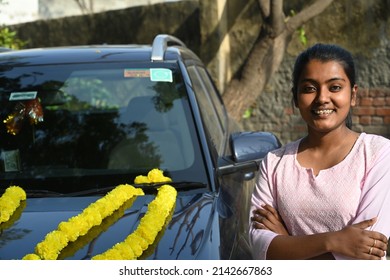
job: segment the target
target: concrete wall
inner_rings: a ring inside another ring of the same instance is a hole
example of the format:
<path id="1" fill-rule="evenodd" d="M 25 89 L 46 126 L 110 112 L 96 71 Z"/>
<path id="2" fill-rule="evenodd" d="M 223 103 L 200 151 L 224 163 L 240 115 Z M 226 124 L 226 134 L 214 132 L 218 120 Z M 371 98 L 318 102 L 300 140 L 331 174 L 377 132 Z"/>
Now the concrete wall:
<path id="1" fill-rule="evenodd" d="M 176 1 L 190 1 L 188 0 L 122 0 L 118 1 L 96 0 L 17 0 L 10 1 L 1 1 L 0 6 L 0 24 L 5 25 L 17 24 L 39 20 L 45 20 L 70 16 L 82 15 L 92 13 L 97 13 L 112 10 L 125 9 L 130 7 L 139 6 L 151 5 L 159 3 L 166 3 Z"/>
<path id="2" fill-rule="evenodd" d="M 207 0 L 200 0 L 200 19 L 201 51 L 200 55 L 203 61 L 207 64 L 208 68 L 215 80 L 218 88 L 222 93 L 231 78 L 240 68 L 242 63 L 246 58 L 253 44 L 259 33 L 262 20 L 260 15 L 260 11 L 256 0 L 239 1 L 235 0 L 215 0 L 211 1 Z"/>
<path id="3" fill-rule="evenodd" d="M 28 42 L 27 47 L 34 48 L 41 47 L 75 45 L 94 44 L 99 44 L 103 43 L 112 44 L 151 43 L 156 34 L 163 33 L 168 33 L 179 37 L 189 46 L 199 53 L 199 44 L 200 33 L 198 1 L 183 1 L 181 2 L 174 2 L 167 4 L 159 4 L 134 7 L 120 10 L 116 10 L 89 15 L 81 16 L 73 16 L 50 20 L 43 20 L 10 26 L 12 29 L 16 30 L 19 38 Z"/>

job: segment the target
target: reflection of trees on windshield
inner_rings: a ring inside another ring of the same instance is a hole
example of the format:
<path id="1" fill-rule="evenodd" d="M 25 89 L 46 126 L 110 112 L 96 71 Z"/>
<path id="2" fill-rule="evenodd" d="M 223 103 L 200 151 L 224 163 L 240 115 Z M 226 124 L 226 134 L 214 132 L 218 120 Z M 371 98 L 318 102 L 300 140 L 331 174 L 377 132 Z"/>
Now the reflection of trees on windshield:
<path id="1" fill-rule="evenodd" d="M 2 99 L 7 97 L 6 96 L 4 93 L 5 92 L 9 91 L 9 89 L 18 88 L 20 88 L 20 79 L 18 78 L 11 79 L 1 74 L 0 75 L 0 89 L 2 93 L 1 96 Z"/>
<path id="2" fill-rule="evenodd" d="M 110 155 L 109 168 L 116 169 L 151 169 L 161 165 L 161 157 L 159 156 L 153 143 L 148 141 L 148 137 L 145 133 L 147 129 L 146 124 L 142 123 L 134 122 L 127 125 L 124 130 L 126 135 L 124 139 L 117 144 L 112 150 Z"/>
<path id="3" fill-rule="evenodd" d="M 151 144 L 147 144 L 147 138 L 144 125 L 136 123 L 123 127 L 118 127 L 114 121 L 118 113 L 104 114 L 95 113 L 75 114 L 66 110 L 46 111 L 45 123 L 36 126 L 34 141 L 31 137 L 30 133 L 25 130 L 26 134 L 21 134 L 19 140 L 25 154 L 22 154 L 22 163 L 24 168 L 36 167 L 49 165 L 53 168 L 66 168 L 103 169 L 107 168 L 111 155 L 111 151 L 117 143 L 126 137 L 126 142 L 131 144 L 129 147 L 128 154 L 122 154 L 123 164 L 117 166 L 117 168 L 126 169 L 131 162 L 138 161 L 149 162 L 150 165 L 159 163 L 158 158 L 153 155 L 153 148 Z"/>
<path id="4" fill-rule="evenodd" d="M 27 234 L 28 234 L 32 231 L 30 230 L 19 228 L 12 228 L 4 231 L 0 231 L 0 248 L 1 248 L 6 245 L 8 241 L 19 240 L 23 240 Z M 1 253 L 0 255 L 0 260 L 1 258 Z"/>
<path id="5" fill-rule="evenodd" d="M 184 97 L 184 85 L 178 86 L 172 83 L 160 82 L 148 87 L 149 82 L 144 84 L 140 82 L 138 86 L 144 88 L 150 88 L 154 94 L 153 96 L 147 95 L 137 95 L 133 98 L 138 100 L 138 105 L 133 105 L 131 99 L 126 112 L 128 120 L 131 124 L 131 128 L 138 128 L 135 134 L 126 130 L 127 138 L 116 146 L 111 155 L 110 168 L 119 168 L 130 169 L 136 167 L 143 169 L 150 169 L 158 167 L 167 159 L 162 155 L 166 155 L 166 151 L 161 151 L 162 147 L 155 142 L 160 140 L 158 136 L 154 138 L 150 137 L 151 133 L 155 133 L 153 130 L 158 126 L 158 134 L 162 137 L 166 139 L 167 135 L 171 135 L 170 127 L 164 127 L 164 125 L 170 125 L 161 120 L 167 117 L 165 113 L 172 109 L 174 100 Z M 137 161 L 136 165 L 133 160 Z M 144 120 L 148 117 L 148 121 Z M 181 87 L 181 93 L 179 90 Z M 152 104 L 149 103 L 151 100 Z"/>
<path id="6" fill-rule="evenodd" d="M 185 88 L 179 74 L 175 75 L 175 82 L 153 82 L 148 79 L 125 79 L 115 76 L 115 72 L 107 72 L 111 76 L 105 76 L 106 72 L 80 71 L 80 77 L 75 74 L 71 74 L 74 69 L 50 68 L 37 72 L 33 69 L 29 70 L 25 68 L 11 68 L 12 73 L 0 75 L 1 86 L 6 94 L 1 95 L 0 100 L 2 104 L 0 130 L 0 148 L 7 151 L 17 151 L 20 161 L 20 171 L 44 178 L 46 173 L 53 177 L 60 171 L 76 169 L 118 169 L 136 172 L 158 167 L 166 163 L 166 155 L 169 149 L 163 149 L 155 142 L 159 137 L 150 137 L 150 124 L 140 120 L 129 120 L 124 123 L 120 121 L 124 108 L 130 99 L 139 96 L 146 96 L 150 97 L 154 105 L 153 111 L 158 112 L 163 116 L 173 108 L 174 101 L 185 97 Z M 36 92 L 43 109 L 43 121 L 35 124 L 24 122 L 17 135 L 10 135 L 2 122 L 15 107 L 16 102 L 8 100 L 11 92 Z M 153 118 L 149 118 L 155 127 L 159 127 Z M 80 173 L 74 177 L 85 175 Z"/>
<path id="7" fill-rule="evenodd" d="M 15 89 L 17 90 L 25 88 L 33 88 L 37 86 L 37 82 L 44 77 L 44 72 L 33 71 L 29 72 L 19 71 L 19 67 L 24 64 L 20 63 L 19 62 L 18 67 L 14 67 L 14 65 L 10 64 L 9 65 L 3 64 L 0 70 L 0 88 L 2 93 L 7 92 Z"/>
<path id="8" fill-rule="evenodd" d="M 8 241 L 19 240 L 17 239 L 22 239 L 28 234 L 32 231 L 30 230 L 16 227 L 12 228 L 11 227 L 19 220 L 26 205 L 26 201 L 21 201 L 20 205 L 13 214 L 8 221 L 0 224 L 0 248 L 1 248 L 6 245 Z M 0 259 L 2 259 L 1 256 L 0 254 Z"/>
<path id="9" fill-rule="evenodd" d="M 113 99 L 113 94 L 108 89 L 103 86 L 103 81 L 97 78 L 91 78 L 72 78 L 66 81 L 62 89 L 68 96 L 69 100 L 62 108 L 74 111 L 82 110 L 99 109 L 108 109 L 119 108 L 111 103 Z"/>
<path id="10" fill-rule="evenodd" d="M 153 98 L 153 102 L 155 105 L 156 111 L 161 112 L 166 112 L 172 109 L 174 100 L 182 98 L 185 96 L 185 88 L 183 83 L 182 82 L 178 83 L 173 83 L 175 84 L 164 82 L 159 82 L 159 83 L 154 84 L 153 89 L 156 93 L 156 94 Z"/>
<path id="11" fill-rule="evenodd" d="M 127 142 L 131 142 L 132 149 L 126 157 L 126 161 L 138 161 L 141 166 L 154 167 L 159 165 L 161 160 L 156 154 L 152 143 L 148 143 L 145 125 L 141 123 L 134 123 L 123 126 L 118 126 L 116 120 L 119 114 L 118 109 L 110 102 L 113 93 L 102 87 L 102 82 L 98 79 L 88 79 L 74 78 L 65 83 L 58 81 L 47 81 L 41 85 L 36 85 L 32 87 L 38 92 L 38 96 L 44 108 L 44 121 L 34 126 L 23 122 L 20 132 L 16 135 L 9 135 L 3 123 L 0 134 L 0 144 L 2 149 L 9 150 L 19 150 L 22 168 L 26 170 L 33 168 L 45 168 L 49 170 L 54 168 L 107 168 L 111 150 L 125 137 Z M 10 102 L 8 95 L 2 95 L 2 103 L 1 116 L 3 120 L 8 116 L 15 106 L 16 102 Z M 22 77 L 14 79 L 4 78 L 3 86 L 8 84 L 8 92 L 23 91 L 20 87 Z M 126 164 L 116 168 L 124 169 Z"/>

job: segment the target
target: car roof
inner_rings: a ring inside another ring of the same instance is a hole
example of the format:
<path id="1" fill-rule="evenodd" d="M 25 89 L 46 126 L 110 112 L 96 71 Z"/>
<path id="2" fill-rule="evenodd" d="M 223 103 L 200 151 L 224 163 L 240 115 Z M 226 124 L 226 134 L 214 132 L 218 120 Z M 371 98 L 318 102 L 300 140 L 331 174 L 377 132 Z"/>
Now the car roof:
<path id="1" fill-rule="evenodd" d="M 153 61 L 158 62 L 172 61 L 192 59 L 193 60 L 199 60 L 197 56 L 178 39 L 170 35 L 161 34 L 155 37 L 153 44 L 147 45 L 142 44 L 114 45 L 107 44 L 95 45 L 71 46 L 65 46 L 16 50 L 5 51 L 0 52 L 0 63 L 14 61 L 17 63 L 40 64 L 69 63 L 98 62 L 118 62 L 122 61 L 149 62 Z"/>

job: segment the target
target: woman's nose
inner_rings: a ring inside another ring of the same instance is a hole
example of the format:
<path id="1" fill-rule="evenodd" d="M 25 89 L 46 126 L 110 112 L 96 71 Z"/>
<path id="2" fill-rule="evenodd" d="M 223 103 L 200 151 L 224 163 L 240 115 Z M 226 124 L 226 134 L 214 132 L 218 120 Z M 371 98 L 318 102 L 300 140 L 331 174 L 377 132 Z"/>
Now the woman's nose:
<path id="1" fill-rule="evenodd" d="M 318 103 L 325 103 L 329 102 L 330 98 L 330 91 L 326 88 L 320 88 L 317 94 L 317 95 L 316 99 Z"/>

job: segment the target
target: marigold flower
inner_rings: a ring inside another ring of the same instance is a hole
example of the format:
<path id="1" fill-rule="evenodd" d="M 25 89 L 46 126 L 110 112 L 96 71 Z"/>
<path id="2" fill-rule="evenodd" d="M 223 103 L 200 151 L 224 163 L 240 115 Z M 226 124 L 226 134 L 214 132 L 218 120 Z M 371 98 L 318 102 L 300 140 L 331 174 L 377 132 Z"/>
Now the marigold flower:
<path id="1" fill-rule="evenodd" d="M 173 181 L 168 177 L 165 177 L 160 169 L 152 169 L 148 174 L 148 178 L 151 183 L 169 182 Z"/>
<path id="2" fill-rule="evenodd" d="M 11 186 L 6 189 L 4 193 L 0 198 L 0 224 L 8 221 L 20 205 L 21 201 L 26 200 L 26 195 L 25 191 L 21 188 L 17 186 Z"/>
<path id="3" fill-rule="evenodd" d="M 22 258 L 24 259 L 22 260 L 41 260 L 39 256 L 35 254 L 28 254 Z"/>
<path id="4" fill-rule="evenodd" d="M 63 232 L 56 230 L 47 234 L 44 241 L 37 244 L 36 249 L 35 247 L 36 253 L 37 255 L 46 260 L 56 260 L 60 252 L 63 248 L 65 248 L 68 243 L 68 241 L 67 236 Z"/>

